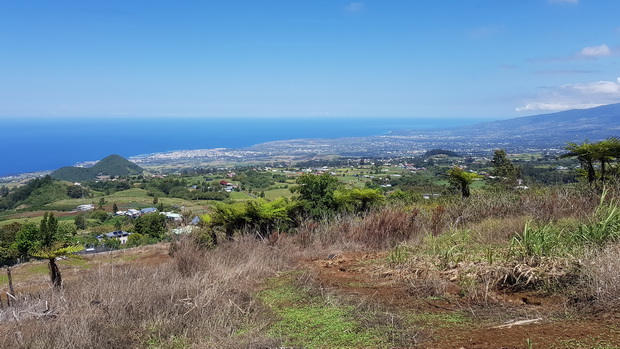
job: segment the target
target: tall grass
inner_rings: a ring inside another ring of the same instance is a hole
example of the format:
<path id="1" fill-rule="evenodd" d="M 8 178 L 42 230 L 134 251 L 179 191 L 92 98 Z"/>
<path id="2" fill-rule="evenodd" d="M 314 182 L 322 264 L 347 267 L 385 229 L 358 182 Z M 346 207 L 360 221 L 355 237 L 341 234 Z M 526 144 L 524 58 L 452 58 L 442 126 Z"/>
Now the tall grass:
<path id="1" fill-rule="evenodd" d="M 505 243 L 517 234 L 522 233 L 527 219 L 532 220 L 540 226 L 568 219 L 582 220 L 591 215 L 597 208 L 599 197 L 597 193 L 577 188 L 551 188 L 538 191 L 487 193 L 477 194 L 465 200 L 452 198 L 445 198 L 436 203 L 427 203 L 401 206 L 389 205 L 371 210 L 362 216 L 354 215 L 341 215 L 330 221 L 304 221 L 297 229 L 297 242 L 303 246 L 331 246 L 338 245 L 377 249 L 391 248 L 404 241 L 412 245 L 420 243 L 426 235 L 438 236 L 447 232 L 468 228 L 480 243 Z"/>
<path id="2" fill-rule="evenodd" d="M 615 200 L 606 201 L 606 193 L 603 193 L 599 203 L 591 217 L 580 223 L 576 230 L 566 230 L 553 223 L 544 223 L 537 227 L 533 227 L 532 221 L 527 223 L 522 234 L 515 236 L 512 241 L 511 250 L 513 256 L 520 258 L 564 257 L 568 255 L 582 256 L 589 248 L 600 247 L 620 239 L 620 209 L 616 204 Z"/>

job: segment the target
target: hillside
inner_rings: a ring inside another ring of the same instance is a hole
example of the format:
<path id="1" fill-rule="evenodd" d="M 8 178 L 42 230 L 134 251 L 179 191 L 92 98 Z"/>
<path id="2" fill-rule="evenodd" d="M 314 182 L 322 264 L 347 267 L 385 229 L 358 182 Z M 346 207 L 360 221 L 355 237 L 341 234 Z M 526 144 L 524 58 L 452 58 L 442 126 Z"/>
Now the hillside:
<path id="1" fill-rule="evenodd" d="M 580 142 L 585 140 L 596 141 L 620 134 L 620 104 L 611 104 L 594 108 L 574 110 L 509 119 L 451 128 L 444 128 L 428 130 L 395 130 L 384 136 L 325 139 L 304 139 L 263 143 L 248 149 L 255 151 L 295 155 L 325 155 L 329 154 L 355 156 L 381 156 L 397 154 L 402 155 L 413 150 L 421 151 L 437 148 L 465 151 L 487 151 L 498 148 L 503 148 L 514 152 L 529 151 L 536 151 L 563 147 L 568 141 Z"/>
<path id="2" fill-rule="evenodd" d="M 433 136 L 465 137 L 475 140 L 487 140 L 493 142 L 502 141 L 524 142 L 554 145 L 568 141 L 599 140 L 613 135 L 617 135 L 620 131 L 620 104 L 611 104 L 588 109 L 571 110 L 548 114 L 544 114 L 470 125 L 450 129 L 429 131 L 404 130 L 392 132 L 391 135 L 398 136 L 417 136 L 422 135 Z"/>
<path id="3" fill-rule="evenodd" d="M 98 175 L 121 176 L 134 175 L 143 173 L 144 170 L 130 161 L 118 155 L 114 154 L 101 160 L 91 167 L 90 168 L 74 167 L 63 167 L 51 173 L 53 179 L 70 181 L 75 182 L 75 181 L 80 182 L 94 180 Z"/>

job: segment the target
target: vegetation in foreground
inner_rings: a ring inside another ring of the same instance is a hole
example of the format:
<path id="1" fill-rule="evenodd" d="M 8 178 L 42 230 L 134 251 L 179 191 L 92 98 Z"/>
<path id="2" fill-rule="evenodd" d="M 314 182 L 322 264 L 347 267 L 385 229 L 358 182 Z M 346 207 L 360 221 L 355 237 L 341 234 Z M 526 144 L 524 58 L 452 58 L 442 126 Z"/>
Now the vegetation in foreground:
<path id="1" fill-rule="evenodd" d="M 258 347 L 300 346 L 310 348 L 333 347 L 498 347 L 589 347 L 612 348 L 620 339 L 615 318 L 608 312 L 619 307 L 617 296 L 620 286 L 617 278 L 620 229 L 619 189 L 614 174 L 614 162 L 608 162 L 604 174 L 595 166 L 595 181 L 580 185 L 522 190 L 502 187 L 501 181 L 491 190 L 472 190 L 469 197 L 459 194 L 431 200 L 386 200 L 385 196 L 363 195 L 365 188 L 343 190 L 329 176 L 300 176 L 295 200 L 255 201 L 216 205 L 197 232 L 170 243 L 171 258 L 152 264 L 129 261 L 120 264 L 106 263 L 78 272 L 79 277 L 66 279 L 63 289 L 41 288 L 41 281 L 33 298 L 33 284 L 17 283 L 19 300 L 0 310 L 0 325 L 4 329 L 0 342 L 3 347 L 44 348 L 119 347 L 143 348 Z M 506 329 L 505 320 L 534 320 Z M 554 326 L 564 328 L 561 335 Z M 292 211 L 302 218 L 290 217 Z M 575 330 L 588 327 L 590 332 Z"/>

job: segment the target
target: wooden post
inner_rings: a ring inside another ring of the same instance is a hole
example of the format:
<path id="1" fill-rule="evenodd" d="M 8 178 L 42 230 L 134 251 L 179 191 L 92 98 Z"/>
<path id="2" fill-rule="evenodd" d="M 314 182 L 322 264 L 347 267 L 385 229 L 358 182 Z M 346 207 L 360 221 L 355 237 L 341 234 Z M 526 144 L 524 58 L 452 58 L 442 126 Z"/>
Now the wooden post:
<path id="1" fill-rule="evenodd" d="M 11 268 L 9 267 L 7 267 L 7 274 L 9 286 L 10 293 L 13 295 L 15 294 L 13 286 L 12 279 Z"/>

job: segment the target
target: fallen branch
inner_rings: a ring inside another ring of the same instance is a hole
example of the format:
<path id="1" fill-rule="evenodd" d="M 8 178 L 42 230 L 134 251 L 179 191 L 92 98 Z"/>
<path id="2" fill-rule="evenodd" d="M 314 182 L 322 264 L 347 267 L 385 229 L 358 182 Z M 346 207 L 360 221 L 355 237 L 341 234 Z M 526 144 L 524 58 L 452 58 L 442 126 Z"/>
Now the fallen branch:
<path id="1" fill-rule="evenodd" d="M 538 318 L 534 319 L 530 319 L 514 321 L 514 320 L 509 321 L 502 325 L 491 327 L 492 329 L 507 328 L 511 328 L 512 326 L 525 325 L 542 321 L 542 318 Z"/>

